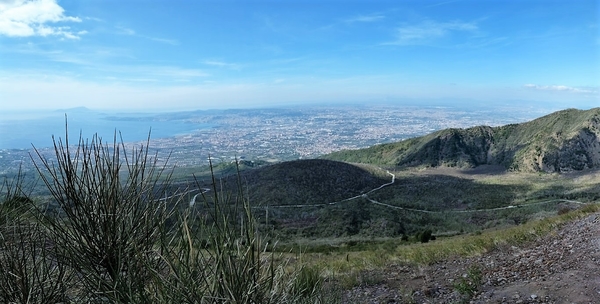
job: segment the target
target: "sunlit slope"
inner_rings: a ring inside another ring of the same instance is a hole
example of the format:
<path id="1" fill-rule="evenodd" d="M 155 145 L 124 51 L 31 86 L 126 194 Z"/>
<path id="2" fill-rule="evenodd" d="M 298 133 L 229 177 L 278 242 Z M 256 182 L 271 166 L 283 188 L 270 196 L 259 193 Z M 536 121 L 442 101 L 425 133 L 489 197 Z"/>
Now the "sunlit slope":
<path id="1" fill-rule="evenodd" d="M 556 112 L 529 122 L 495 127 L 481 126 L 464 129 L 445 129 L 425 136 L 394 143 L 379 145 L 364 149 L 339 151 L 323 157 L 327 159 L 392 166 L 426 166 L 473 167 L 481 165 L 501 165 L 510 170 L 524 171 L 566 172 L 600 166 L 600 107 L 588 110 L 570 109 Z"/>

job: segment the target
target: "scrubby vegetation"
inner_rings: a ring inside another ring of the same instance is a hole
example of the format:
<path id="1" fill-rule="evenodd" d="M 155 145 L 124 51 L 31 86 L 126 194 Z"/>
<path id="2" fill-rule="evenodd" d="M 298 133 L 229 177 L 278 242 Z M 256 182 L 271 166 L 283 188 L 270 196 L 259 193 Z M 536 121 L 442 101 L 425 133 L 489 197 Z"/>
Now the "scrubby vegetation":
<path id="1" fill-rule="evenodd" d="M 365 284 L 374 285 L 384 279 L 376 277 L 378 272 L 370 271 L 396 265 L 431 265 L 449 259 L 482 255 L 497 248 L 516 246 L 542 238 L 554 232 L 565 224 L 600 210 L 600 204 L 590 204 L 578 210 L 567 213 L 529 222 L 525 224 L 504 229 L 496 230 L 486 230 L 482 232 L 448 238 L 444 238 L 424 244 L 419 242 L 405 243 L 388 243 L 385 247 L 381 242 L 366 246 L 358 251 L 350 251 L 306 253 L 306 258 L 322 269 L 323 273 L 333 281 L 347 289 Z M 477 268 L 473 268 L 462 281 L 459 277 L 454 287 L 468 298 L 470 293 L 475 292 L 482 278 L 478 275 Z"/>
<path id="2" fill-rule="evenodd" d="M 355 250 L 379 241 L 384 242 L 406 236 L 406 242 L 419 241 L 415 235 L 429 229 L 435 238 L 470 233 L 485 229 L 509 227 L 557 214 L 560 209 L 571 210 L 579 208 L 581 204 L 596 201 L 600 196 L 600 190 L 594 177 L 594 171 L 578 174 L 511 173 L 495 167 L 472 170 L 446 169 L 410 170 L 385 170 L 372 167 L 321 160 L 302 160 L 266 166 L 242 172 L 241 179 L 253 199 L 251 207 L 258 222 L 258 228 L 279 240 L 282 248 L 301 247 L 309 251 L 326 251 Z M 220 182 L 225 188 L 235 184 L 236 177 L 224 177 Z M 353 190 L 362 181 L 370 181 L 370 188 L 362 185 L 361 191 Z M 331 199 L 318 198 L 319 193 Z M 344 176 L 336 182 L 324 178 L 334 179 Z M 392 184 L 392 173 L 396 177 Z M 257 176 L 267 176 L 263 180 Z M 301 170 L 302 175 L 294 170 Z"/>
<path id="3" fill-rule="evenodd" d="M 224 192 L 214 183 L 204 197 L 203 213 L 182 203 L 181 196 L 171 194 L 170 172 L 166 165 L 159 165 L 157 155 L 151 156 L 146 145 L 127 153 L 123 144 L 116 141 L 108 145 L 95 136 L 90 142 L 81 140 L 73 148 L 67 139 L 55 141 L 56 159 L 34 158 L 38 169 L 58 208 L 50 209 L 28 198 L 20 181 L 5 181 L 2 191 L 0 233 L 0 301 L 4 303 L 281 303 L 311 303 L 324 301 L 320 292 L 321 278 L 317 269 L 302 267 L 301 263 L 288 264 L 287 259 L 265 251 L 267 245 L 256 228 L 253 216 L 240 184 L 239 192 L 233 196 Z"/>
<path id="4" fill-rule="evenodd" d="M 454 282 L 454 287 L 458 292 L 464 296 L 465 303 L 468 303 L 472 296 L 477 292 L 480 287 L 482 283 L 482 279 L 481 270 L 478 265 L 473 265 L 468 269 L 468 273 L 464 276 L 459 278 L 457 282 Z"/>

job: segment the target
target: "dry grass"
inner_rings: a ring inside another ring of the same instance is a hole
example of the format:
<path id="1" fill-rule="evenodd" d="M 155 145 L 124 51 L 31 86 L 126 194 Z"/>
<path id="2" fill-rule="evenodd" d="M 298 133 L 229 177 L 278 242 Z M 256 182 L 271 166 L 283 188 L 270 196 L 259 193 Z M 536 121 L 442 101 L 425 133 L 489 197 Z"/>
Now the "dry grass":
<path id="1" fill-rule="evenodd" d="M 369 251 L 353 252 L 347 253 L 339 252 L 327 254 L 319 253 L 307 253 L 305 259 L 322 268 L 324 273 L 329 276 L 341 278 L 341 281 L 352 281 L 362 271 L 367 270 L 380 269 L 390 265 L 399 263 L 420 264 L 430 264 L 453 257 L 465 257 L 483 254 L 498 247 L 508 245 L 516 245 L 537 239 L 555 231 L 564 224 L 583 217 L 588 214 L 600 211 L 600 204 L 590 204 L 578 210 L 504 229 L 484 231 L 479 234 L 463 235 L 440 239 L 425 244 L 417 243 L 399 246 L 394 251 Z"/>

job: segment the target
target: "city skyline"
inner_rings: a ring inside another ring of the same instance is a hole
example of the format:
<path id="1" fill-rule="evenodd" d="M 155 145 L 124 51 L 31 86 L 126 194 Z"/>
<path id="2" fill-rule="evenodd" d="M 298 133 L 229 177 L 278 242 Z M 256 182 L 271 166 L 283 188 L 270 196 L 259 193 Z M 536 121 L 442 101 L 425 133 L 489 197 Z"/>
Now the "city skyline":
<path id="1" fill-rule="evenodd" d="M 536 103 L 561 108 L 598 106 L 600 102 L 599 1 L 374 1 L 290 1 L 286 3 L 259 1 L 100 1 L 10 0 L 0 2 L 0 110 L 9 111 L 57 109 L 83 106 L 87 108 L 146 111 L 259 107 L 298 104 L 346 103 L 402 103 L 406 101 L 448 103 L 467 100 L 478 103 Z"/>

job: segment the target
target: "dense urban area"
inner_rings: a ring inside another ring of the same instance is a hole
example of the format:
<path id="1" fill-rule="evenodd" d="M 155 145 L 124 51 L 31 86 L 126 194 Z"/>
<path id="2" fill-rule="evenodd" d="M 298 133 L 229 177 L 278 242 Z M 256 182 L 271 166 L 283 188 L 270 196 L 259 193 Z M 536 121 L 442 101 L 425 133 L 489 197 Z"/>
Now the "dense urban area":
<path id="1" fill-rule="evenodd" d="M 362 148 L 380 143 L 393 142 L 447 128 L 462 128 L 479 125 L 487 125 L 494 126 L 525 121 L 550 112 L 539 109 L 519 109 L 512 107 L 499 107 L 474 109 L 422 106 L 405 107 L 395 106 L 322 106 L 294 108 L 221 110 L 217 111 L 197 111 L 156 114 L 140 117 L 119 116 L 118 120 L 137 119 L 148 120 L 148 126 L 152 127 L 153 122 L 175 121 L 204 126 L 188 134 L 173 134 L 173 136 L 151 139 L 150 148 L 164 158 L 171 153 L 169 163 L 181 167 L 206 165 L 209 156 L 215 161 L 229 161 L 236 157 L 249 160 L 262 160 L 272 162 L 306 158 L 314 158 L 337 150 Z M 23 164 L 25 171 L 32 170 L 30 154 L 37 158 L 32 149 L 0 149 L 0 174 L 14 172 Z M 53 158 L 53 150 L 49 147 L 39 147 L 38 150 L 44 157 Z M 104 122 L 108 124 L 114 123 L 116 117 L 108 117 Z M 126 145 L 138 145 L 144 142 L 131 142 Z"/>

